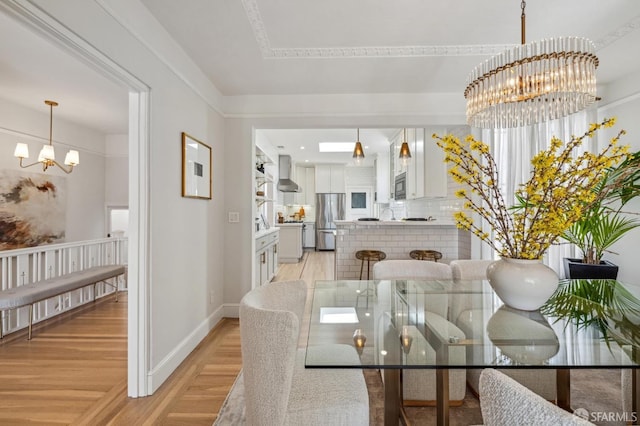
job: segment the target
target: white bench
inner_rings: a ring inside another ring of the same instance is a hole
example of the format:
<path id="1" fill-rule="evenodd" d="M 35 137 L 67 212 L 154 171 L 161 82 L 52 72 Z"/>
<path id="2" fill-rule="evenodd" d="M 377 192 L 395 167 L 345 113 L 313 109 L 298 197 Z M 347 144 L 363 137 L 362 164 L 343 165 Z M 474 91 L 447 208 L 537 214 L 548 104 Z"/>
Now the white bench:
<path id="1" fill-rule="evenodd" d="M 52 278 L 20 286 L 6 290 L 0 291 L 0 311 L 9 310 L 29 305 L 29 314 L 28 338 L 30 341 L 32 335 L 33 305 L 37 302 L 90 285 L 94 285 L 94 296 L 95 294 L 95 283 L 104 282 L 116 289 L 115 299 L 117 302 L 118 292 L 118 287 L 117 283 L 110 283 L 106 280 L 126 274 L 126 270 L 125 266 L 119 265 L 106 265 L 104 266 L 98 266 Z M 0 338 L 4 338 L 1 323 L 0 325 Z"/>

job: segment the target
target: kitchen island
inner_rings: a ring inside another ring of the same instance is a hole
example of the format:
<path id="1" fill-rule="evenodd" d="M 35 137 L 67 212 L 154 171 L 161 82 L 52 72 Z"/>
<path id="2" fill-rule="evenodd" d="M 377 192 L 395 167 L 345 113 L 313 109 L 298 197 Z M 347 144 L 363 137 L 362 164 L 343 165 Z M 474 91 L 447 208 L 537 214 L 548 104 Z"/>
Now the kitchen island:
<path id="1" fill-rule="evenodd" d="M 361 261 L 355 258 L 356 251 L 370 249 L 384 251 L 388 259 L 410 259 L 409 254 L 411 250 L 420 249 L 427 249 L 436 250 L 442 253 L 443 257 L 439 262 L 447 263 L 455 259 L 469 259 L 471 252 L 471 237 L 468 231 L 458 229 L 453 222 L 437 221 L 405 221 L 401 220 L 383 221 L 354 221 L 335 221 L 337 233 L 336 237 L 335 268 L 335 279 L 359 279 Z"/>

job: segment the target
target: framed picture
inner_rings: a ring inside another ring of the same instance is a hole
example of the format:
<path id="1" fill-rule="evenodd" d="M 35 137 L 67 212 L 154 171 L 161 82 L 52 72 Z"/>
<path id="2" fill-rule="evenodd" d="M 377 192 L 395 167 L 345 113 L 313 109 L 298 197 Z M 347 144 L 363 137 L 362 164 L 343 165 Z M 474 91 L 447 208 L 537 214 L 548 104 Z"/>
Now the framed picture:
<path id="1" fill-rule="evenodd" d="M 183 132 L 182 135 L 182 196 L 191 198 L 208 199 L 212 199 L 212 152 L 211 147 Z"/>

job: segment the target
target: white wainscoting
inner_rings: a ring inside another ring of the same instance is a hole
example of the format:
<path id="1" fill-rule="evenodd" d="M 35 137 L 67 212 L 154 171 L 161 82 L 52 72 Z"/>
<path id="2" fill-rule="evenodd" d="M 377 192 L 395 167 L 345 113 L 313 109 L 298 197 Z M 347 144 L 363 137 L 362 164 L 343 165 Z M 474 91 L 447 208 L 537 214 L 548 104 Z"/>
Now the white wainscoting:
<path id="1" fill-rule="evenodd" d="M 8 290 L 22 285 L 40 281 L 97 266 L 117 264 L 126 265 L 128 256 L 128 238 L 106 238 L 95 240 L 47 245 L 30 248 L 0 251 L 0 276 L 1 290 Z M 34 304 L 33 323 L 45 320 L 109 294 L 116 290 L 102 282 L 94 286 L 90 286 L 47 299 Z M 5 335 L 27 327 L 29 322 L 29 306 L 2 311 L 1 324 Z M 119 290 L 127 290 L 126 274 L 117 278 Z"/>

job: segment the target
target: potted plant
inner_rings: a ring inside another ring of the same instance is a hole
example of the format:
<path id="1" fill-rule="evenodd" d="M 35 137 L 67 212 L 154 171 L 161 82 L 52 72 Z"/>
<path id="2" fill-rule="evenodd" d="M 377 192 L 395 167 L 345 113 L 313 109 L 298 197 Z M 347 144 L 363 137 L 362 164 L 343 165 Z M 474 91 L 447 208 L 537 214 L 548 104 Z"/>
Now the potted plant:
<path id="1" fill-rule="evenodd" d="M 470 231 L 500 254 L 501 259 L 491 264 L 487 270 L 487 277 L 497 295 L 510 307 L 523 310 L 536 310 L 545 303 L 558 286 L 558 276 L 553 270 L 542 263 L 542 256 L 551 244 L 555 244 L 574 223 L 584 217 L 584 213 L 596 202 L 599 192 L 595 190 L 608 170 L 627 158 L 628 146 L 618 146 L 618 142 L 624 131 L 620 131 L 598 154 L 585 152 L 575 157 L 574 153 L 586 138 L 591 138 L 599 128 L 613 126 L 616 119 L 606 119 L 599 123 L 593 123 L 583 135 L 573 137 L 565 143 L 554 137 L 547 149 L 540 152 L 532 158 L 530 179 L 515 190 L 516 206 L 508 206 L 502 194 L 497 165 L 487 145 L 469 136 L 462 141 L 451 134 L 441 137 L 434 135 L 436 142 L 445 152 L 445 161 L 450 164 L 449 173 L 456 182 L 465 185 L 466 189 L 456 190 L 456 196 L 465 200 L 464 208 L 482 218 L 494 233 L 487 232 L 464 211 L 454 212 L 454 218 L 458 227 Z"/>
<path id="2" fill-rule="evenodd" d="M 580 219 L 576 222 L 563 234 L 563 238 L 578 247 L 582 254 L 582 258 L 564 258 L 565 273 L 569 279 L 617 279 L 618 266 L 609 261 L 602 258 L 606 252 L 613 253 L 608 249 L 623 237 L 626 233 L 640 225 L 637 214 L 623 211 L 625 204 L 640 194 L 640 151 L 629 155 L 626 159 L 616 166 L 608 169 L 600 182 L 594 189 L 597 196 L 594 202 L 585 211 Z"/>

